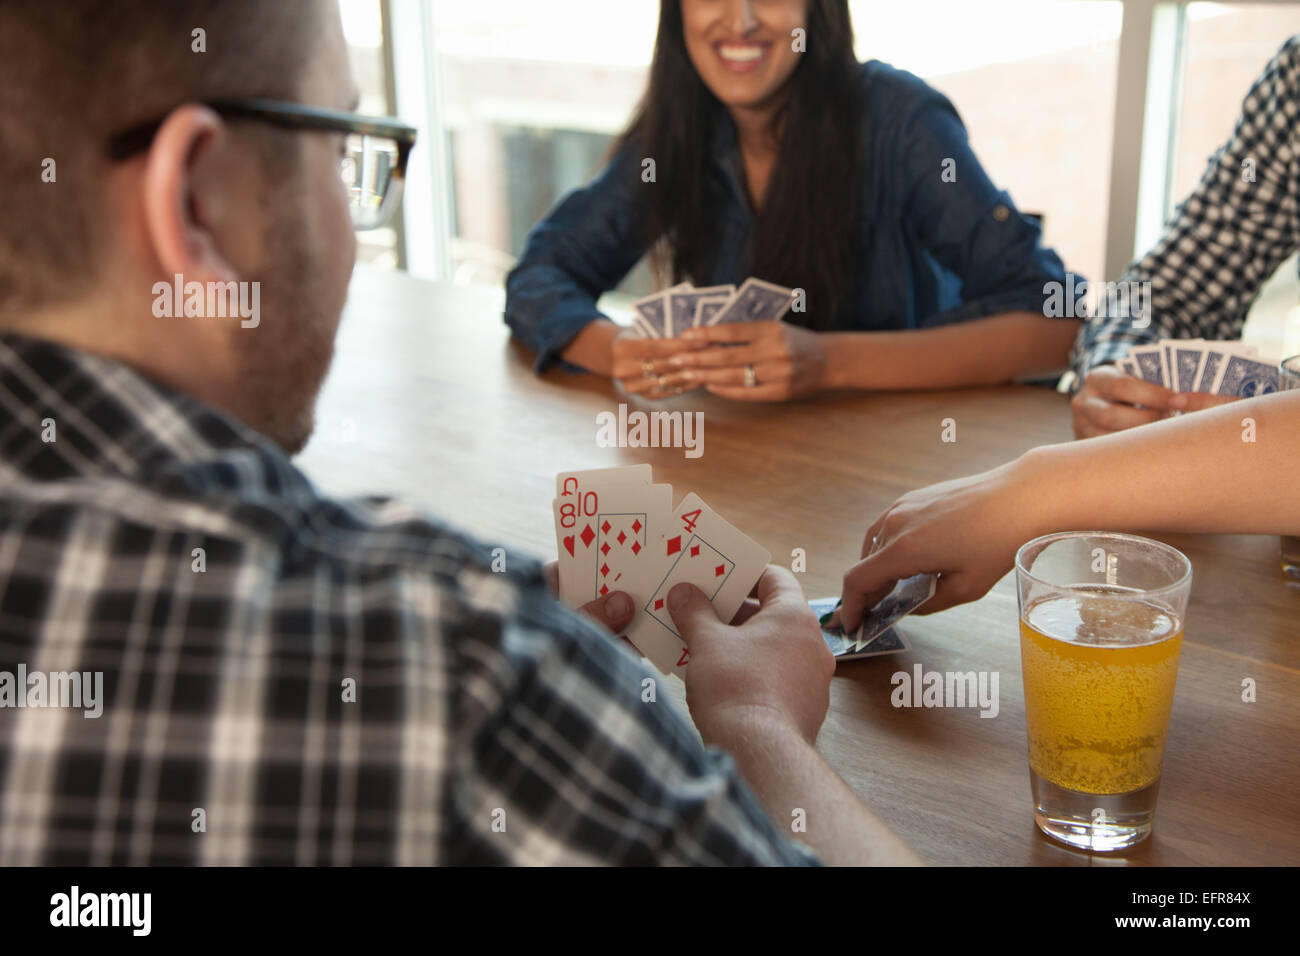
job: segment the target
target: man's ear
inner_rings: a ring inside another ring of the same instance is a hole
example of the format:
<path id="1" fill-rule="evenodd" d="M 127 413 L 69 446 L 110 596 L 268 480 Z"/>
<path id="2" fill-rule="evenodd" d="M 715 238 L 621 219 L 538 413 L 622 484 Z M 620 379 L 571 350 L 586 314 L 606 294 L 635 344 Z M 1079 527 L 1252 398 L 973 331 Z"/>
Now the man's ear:
<path id="1" fill-rule="evenodd" d="M 159 129 L 148 153 L 142 186 L 145 224 L 148 241 L 165 275 L 181 274 L 188 281 L 228 281 L 237 279 L 236 270 L 220 248 L 215 230 L 216 198 L 210 194 L 214 185 L 199 173 L 212 153 L 230 152 L 231 135 L 228 127 L 214 111 L 202 105 L 186 104 L 172 111 Z"/>

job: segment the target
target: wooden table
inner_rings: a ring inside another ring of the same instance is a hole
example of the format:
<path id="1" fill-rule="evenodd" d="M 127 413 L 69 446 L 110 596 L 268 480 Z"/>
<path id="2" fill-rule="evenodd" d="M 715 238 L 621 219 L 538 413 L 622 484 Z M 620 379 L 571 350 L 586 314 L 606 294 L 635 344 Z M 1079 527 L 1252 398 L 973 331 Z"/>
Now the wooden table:
<path id="1" fill-rule="evenodd" d="M 338 342 L 337 360 L 320 400 L 317 434 L 300 459 L 305 470 L 331 494 L 397 494 L 488 540 L 549 557 L 555 549 L 549 504 L 558 470 L 648 462 L 679 498 L 693 490 L 788 566 L 793 548 L 806 549 L 804 588 L 810 597 L 835 595 L 871 518 L 910 488 L 990 468 L 1038 444 L 1071 439 L 1066 402 L 1053 392 L 1022 386 L 908 394 L 835 395 L 784 405 L 732 403 L 697 392 L 661 407 L 705 413 L 704 455 L 689 460 L 680 449 L 611 449 L 596 447 L 596 416 L 623 401 L 606 380 L 553 369 L 540 379 L 531 372 L 532 355 L 509 338 L 501 320 L 502 295 L 358 269 Z M 1124 856 L 1093 856 L 1058 846 L 1039 834 L 1032 820 L 1014 583 L 1009 574 L 981 601 L 906 622 L 910 653 L 842 665 L 832 684 L 831 708 L 817 745 L 874 812 L 930 862 L 944 864 L 1300 864 L 1300 773 L 1296 738 L 1300 722 L 1300 589 L 1280 574 L 1277 537 L 1159 536 L 1191 557 L 1195 575 L 1154 835 Z M 890 676 L 917 663 L 936 671 L 998 671 L 1001 708 L 996 719 L 981 718 L 976 709 L 894 709 Z M 939 440 L 945 417 L 957 422 L 957 442 Z M 1257 703 L 1241 701 L 1246 678 L 1257 685 Z"/>

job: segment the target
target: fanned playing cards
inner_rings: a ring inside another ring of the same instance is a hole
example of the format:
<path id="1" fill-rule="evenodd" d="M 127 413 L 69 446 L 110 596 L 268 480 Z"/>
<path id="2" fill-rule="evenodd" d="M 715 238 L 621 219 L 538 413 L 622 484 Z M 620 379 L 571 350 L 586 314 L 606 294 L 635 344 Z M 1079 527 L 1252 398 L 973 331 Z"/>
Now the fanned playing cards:
<path id="1" fill-rule="evenodd" d="M 565 473 L 557 476 L 557 495 L 552 504 L 557 540 L 560 598 L 575 608 L 615 590 L 629 593 L 637 609 L 625 635 L 660 672 L 680 675 L 690 657 L 674 624 L 668 604 L 668 594 L 678 583 L 689 582 L 706 593 L 720 619 L 730 622 L 770 561 L 770 553 L 727 522 L 693 493 L 672 509 L 670 485 L 653 484 L 650 465 Z"/>
<path id="2" fill-rule="evenodd" d="M 642 338 L 673 338 L 692 327 L 708 327 L 737 322 L 781 320 L 793 305 L 793 290 L 755 278 L 748 278 L 739 288 L 729 285 L 698 287 L 685 283 L 633 302 L 632 326 Z"/>
<path id="3" fill-rule="evenodd" d="M 1277 392 L 1281 387 L 1278 363 L 1260 356 L 1256 348 L 1239 342 L 1207 341 L 1203 339 L 1162 339 L 1157 344 L 1132 348 L 1128 357 L 1117 362 L 1116 367 L 1126 374 L 1180 392 L 1199 392 L 1247 398 Z"/>

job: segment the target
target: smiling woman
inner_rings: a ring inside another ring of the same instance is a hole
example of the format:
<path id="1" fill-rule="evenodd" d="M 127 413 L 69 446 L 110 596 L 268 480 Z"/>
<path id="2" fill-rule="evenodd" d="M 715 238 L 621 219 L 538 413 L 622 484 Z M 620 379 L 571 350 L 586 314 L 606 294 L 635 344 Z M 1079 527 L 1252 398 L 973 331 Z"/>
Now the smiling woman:
<path id="1" fill-rule="evenodd" d="M 847 0 L 663 0 L 646 92 L 602 173 L 589 186 L 569 194 L 533 231 L 507 282 L 506 323 L 537 352 L 539 371 L 556 359 L 613 377 L 629 393 L 656 399 L 701 386 L 731 399 L 782 400 L 829 388 L 922 388 L 1001 382 L 1061 368 L 1079 325 L 1043 315 L 1043 288 L 1067 281 L 1061 260 L 1041 243 L 1041 232 L 984 173 L 951 102 L 918 78 L 877 61 L 857 62 Z M 662 339 L 638 339 L 601 315 L 594 300 L 619 282 L 647 251 L 661 280 L 712 286 L 738 285 L 748 275 L 802 292 L 804 311 Z"/>
<path id="2" fill-rule="evenodd" d="M 709 201 L 714 155 L 700 147 L 701 127 L 722 131 L 730 118 L 741 161 L 743 196 L 753 214 L 751 273 L 767 280 L 811 291 L 811 298 L 823 306 L 810 312 L 809 326 L 822 331 L 833 326 L 834 316 L 826 305 L 848 298 L 861 151 L 857 135 L 861 107 L 852 31 L 845 3 L 822 0 L 766 0 L 761 3 L 684 0 L 665 4 L 647 94 L 621 145 L 639 149 L 667 170 L 656 189 L 649 191 L 649 234 L 660 241 L 657 260 L 678 278 L 707 274 L 719 239 L 716 207 Z M 769 188 L 779 168 L 780 188 Z"/>
<path id="3" fill-rule="evenodd" d="M 729 5 L 703 0 L 686 0 L 682 5 L 683 30 L 687 49 L 701 79 L 723 103 L 754 106 L 766 101 L 783 89 L 794 71 L 804 44 L 794 42 L 807 32 L 808 0 L 784 0 L 778 3 Z"/>

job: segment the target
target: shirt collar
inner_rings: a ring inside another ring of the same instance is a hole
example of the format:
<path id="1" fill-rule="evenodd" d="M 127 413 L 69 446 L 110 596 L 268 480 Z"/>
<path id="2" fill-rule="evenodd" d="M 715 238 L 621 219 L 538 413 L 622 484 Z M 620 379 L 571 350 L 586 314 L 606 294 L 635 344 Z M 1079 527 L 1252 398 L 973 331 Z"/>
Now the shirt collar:
<path id="1" fill-rule="evenodd" d="M 234 417 L 152 381 L 119 361 L 46 341 L 2 332 L 0 336 L 0 418 L 10 424 L 0 431 L 0 475 L 39 481 L 115 476 L 138 481 L 179 480 L 209 491 L 219 487 L 282 494 L 295 490 L 311 493 L 310 485 L 275 444 Z"/>

